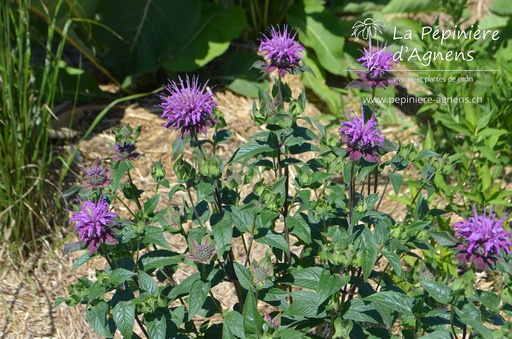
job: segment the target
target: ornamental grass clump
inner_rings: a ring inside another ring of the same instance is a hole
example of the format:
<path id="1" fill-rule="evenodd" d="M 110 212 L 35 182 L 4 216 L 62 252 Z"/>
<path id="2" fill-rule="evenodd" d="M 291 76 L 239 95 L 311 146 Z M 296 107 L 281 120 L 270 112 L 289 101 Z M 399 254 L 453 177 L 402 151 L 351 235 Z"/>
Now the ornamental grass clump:
<path id="1" fill-rule="evenodd" d="M 278 73 L 270 93 L 260 90 L 251 114 L 260 130 L 239 147 L 219 157 L 219 149 L 233 136 L 209 90 L 194 77 L 181 78 L 167 87 L 167 94 L 161 94 L 164 126 L 180 131 L 172 144 L 174 180 L 170 181 L 161 161 L 154 161 L 151 171 L 154 190 L 135 186 L 131 173 L 137 165 L 135 150 L 141 129 L 124 126 L 116 129 L 108 187 L 75 187 L 81 206 L 70 216 L 80 239 L 77 246 L 68 246 L 67 250 L 90 249 L 77 260 L 76 268 L 93 257 L 104 257 L 105 267 L 96 271 L 96 279 L 81 278 L 69 288 L 70 296 L 57 299 L 56 304 L 87 305 L 87 319 L 99 335 L 111 338 L 118 330 L 124 338 L 396 338 L 420 338 L 493 337 L 504 337 L 510 329 L 503 317 L 512 309 L 510 239 L 504 217 L 497 219 L 495 211 L 473 216 L 450 227 L 450 214 L 436 205 L 437 186 L 448 169 L 444 158 L 432 150 L 385 138 L 378 123 L 379 110 L 365 105 L 333 131 L 304 115 L 307 102 L 304 91 L 295 98 L 283 77 L 284 73 L 298 74 L 309 69 L 299 63 L 300 48 L 292 41 L 295 36 L 286 26 L 283 33 L 273 27 L 259 49 L 267 60 L 254 66 Z M 474 288 L 477 265 L 461 265 L 461 253 L 494 263 L 483 268 L 497 279 L 488 291 Z M 380 208 L 387 196 L 401 212 L 391 216 Z M 119 219 L 111 210 L 113 206 L 125 207 L 128 217 Z M 403 173 L 413 166 L 418 177 Z M 379 93 L 373 85 L 372 98 Z"/>

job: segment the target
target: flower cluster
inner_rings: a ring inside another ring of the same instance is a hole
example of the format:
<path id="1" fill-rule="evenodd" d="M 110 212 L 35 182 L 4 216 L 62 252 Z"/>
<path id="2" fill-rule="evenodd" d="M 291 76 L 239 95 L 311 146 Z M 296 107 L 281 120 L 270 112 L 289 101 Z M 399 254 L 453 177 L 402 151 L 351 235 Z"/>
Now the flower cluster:
<path id="1" fill-rule="evenodd" d="M 487 268 L 489 263 L 494 263 L 500 255 L 502 248 L 507 254 L 511 254 L 510 247 L 512 245 L 511 238 L 512 234 L 504 229 L 502 225 L 505 220 L 505 216 L 498 219 L 494 211 L 490 208 L 489 213 L 484 212 L 481 216 L 477 213 L 476 206 L 473 206 L 473 216 L 470 217 L 454 224 L 455 236 L 459 238 L 462 242 L 456 247 L 460 251 L 457 257 L 459 260 L 467 262 L 474 262 L 476 266 L 483 269 Z"/>
<path id="2" fill-rule="evenodd" d="M 83 188 L 102 188 L 107 187 L 110 183 L 110 171 L 100 167 L 100 160 L 101 159 L 97 158 L 94 163 L 92 168 L 88 169 L 84 169 L 85 174 L 84 176 L 84 180 L 87 184 Z"/>
<path id="3" fill-rule="evenodd" d="M 80 211 L 74 212 L 69 222 L 76 222 L 74 229 L 80 236 L 80 241 L 83 246 L 87 246 L 91 255 L 98 250 L 101 243 L 114 244 L 118 242 L 115 238 L 114 229 L 117 226 L 114 220 L 118 215 L 114 212 L 110 212 L 108 202 L 101 198 L 95 204 L 91 199 L 81 203 Z"/>
<path id="4" fill-rule="evenodd" d="M 279 75 L 282 76 L 298 67 L 301 60 L 300 52 L 304 51 L 304 47 L 299 43 L 295 39 L 297 32 L 292 34 L 292 30 L 288 31 L 288 27 L 285 25 L 282 32 L 277 28 L 272 27 L 269 29 L 270 33 L 270 37 L 262 34 L 264 38 L 261 41 L 258 53 L 263 54 L 265 59 L 269 64 L 262 70 L 269 73 L 277 69 Z"/>
<path id="5" fill-rule="evenodd" d="M 191 241 L 191 248 L 189 252 L 185 257 L 193 260 L 199 263 L 206 264 L 210 263 L 210 262 L 217 252 L 215 249 L 215 244 L 213 244 L 211 238 L 206 235 L 198 244 L 193 238 Z"/>
<path id="6" fill-rule="evenodd" d="M 384 138 L 380 133 L 380 129 L 373 115 L 365 124 L 364 117 L 359 117 L 355 116 L 349 121 L 342 122 L 340 126 L 339 132 L 341 136 L 342 143 L 347 146 L 345 150 L 349 155 L 349 160 L 356 161 L 362 158 L 371 162 L 379 162 L 379 156 L 377 152 L 379 146 L 383 147 Z"/>
<path id="7" fill-rule="evenodd" d="M 207 89 L 207 82 L 201 87 L 198 82 L 198 78 L 193 77 L 191 82 L 187 75 L 185 82 L 179 77 L 179 84 L 175 82 L 171 82 L 166 88 L 170 95 L 159 95 L 163 102 L 159 106 L 164 110 L 161 117 L 168 119 L 162 126 L 181 130 L 181 137 L 192 133 L 194 134 L 199 132 L 206 133 L 206 128 L 212 126 L 216 123 L 213 117 L 213 108 L 217 105 L 213 99 L 213 93 Z"/>
<path id="8" fill-rule="evenodd" d="M 385 44 L 380 46 L 378 45 L 372 46 L 371 41 L 368 48 L 363 50 L 363 56 L 357 60 L 362 66 L 366 68 L 366 72 L 357 72 L 363 82 L 368 84 L 372 87 L 386 87 L 389 83 L 389 72 L 391 71 L 393 63 L 398 64 L 400 63 L 394 59 L 393 54 L 387 48 Z"/>

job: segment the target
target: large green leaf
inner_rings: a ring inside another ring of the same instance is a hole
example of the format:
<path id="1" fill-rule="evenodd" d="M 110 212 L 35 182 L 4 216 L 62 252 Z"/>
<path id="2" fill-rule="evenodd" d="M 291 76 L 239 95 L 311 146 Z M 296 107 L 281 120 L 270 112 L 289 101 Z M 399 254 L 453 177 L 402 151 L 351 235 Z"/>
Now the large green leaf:
<path id="1" fill-rule="evenodd" d="M 430 295 L 433 298 L 437 301 L 443 304 L 448 304 L 452 298 L 451 295 L 452 291 L 450 287 L 443 283 L 434 281 L 429 279 L 420 279 L 420 283 Z"/>
<path id="2" fill-rule="evenodd" d="M 110 48 L 101 58 L 105 65 L 122 73 L 132 74 L 156 71 L 159 67 L 159 58 L 187 42 L 200 24 L 201 8 L 199 0 L 112 0 L 100 2 L 99 14 L 103 23 L 114 31 L 122 36 L 122 40 L 107 32 L 101 34 L 102 43 Z"/>
<path id="3" fill-rule="evenodd" d="M 200 25 L 194 29 L 191 37 L 181 45 L 179 49 L 173 51 L 163 60 L 163 64 L 166 69 L 172 71 L 193 71 L 205 65 L 214 58 L 223 54 L 228 48 L 232 40 L 239 36 L 243 29 L 247 26 L 246 17 L 243 9 L 239 7 L 232 7 L 226 10 L 219 6 L 203 1 L 202 3 L 203 7 L 201 12 Z M 182 31 L 183 27 L 177 30 Z"/>
<path id="4" fill-rule="evenodd" d="M 86 311 L 86 318 L 87 320 L 95 330 L 99 334 L 107 338 L 112 338 L 113 335 L 108 326 L 106 317 L 109 306 L 105 301 L 100 301 L 98 304 L 89 306 Z"/>
<path id="5" fill-rule="evenodd" d="M 371 273 L 376 261 L 377 257 L 377 246 L 375 238 L 371 231 L 367 228 L 363 227 L 361 232 L 355 240 L 355 245 L 358 250 L 359 256 L 359 262 L 362 268 L 365 277 L 367 280 Z"/>
<path id="6" fill-rule="evenodd" d="M 343 48 L 345 40 L 344 35 L 345 33 L 339 19 L 331 12 L 325 11 L 322 7 L 314 6 L 307 8 L 301 2 L 297 2 L 297 4 L 291 8 L 286 17 L 288 22 L 295 27 L 299 29 L 299 39 L 305 46 L 313 49 L 322 67 L 332 73 L 339 75 L 347 75 L 347 69 L 344 60 L 344 52 Z"/>
<path id="7" fill-rule="evenodd" d="M 133 331 L 135 312 L 135 303 L 132 301 L 120 301 L 113 309 L 113 318 L 119 330 L 124 338 L 131 338 Z"/>
<path id="8" fill-rule="evenodd" d="M 210 282 L 204 282 L 200 280 L 196 280 L 192 285 L 190 290 L 189 305 L 189 309 L 188 320 L 192 320 L 193 318 L 199 311 L 203 305 L 210 291 L 211 286 Z"/>
<path id="9" fill-rule="evenodd" d="M 251 67 L 256 61 L 261 60 L 261 57 L 252 52 L 244 51 L 238 51 L 228 57 L 224 62 L 221 68 L 221 80 L 227 85 L 229 89 L 241 95 L 255 98 L 258 97 L 258 87 L 262 88 L 263 90 L 268 91 L 269 87 L 269 82 L 259 70 Z"/>
<path id="10" fill-rule="evenodd" d="M 412 314 L 412 310 L 414 301 L 414 298 L 397 292 L 391 291 L 382 291 L 363 298 L 367 301 L 372 301 L 376 303 L 384 306 L 389 307 L 398 312 L 405 314 Z"/>

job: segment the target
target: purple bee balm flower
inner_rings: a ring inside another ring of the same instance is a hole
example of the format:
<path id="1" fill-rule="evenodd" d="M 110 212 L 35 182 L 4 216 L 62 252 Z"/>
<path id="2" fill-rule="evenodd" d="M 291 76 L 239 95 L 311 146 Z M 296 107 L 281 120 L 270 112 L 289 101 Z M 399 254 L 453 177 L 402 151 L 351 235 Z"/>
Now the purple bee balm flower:
<path id="1" fill-rule="evenodd" d="M 140 154 L 139 153 L 135 153 L 133 152 L 137 149 L 136 145 L 130 142 L 123 141 L 118 143 L 117 143 L 113 146 L 113 150 L 117 154 L 112 157 L 112 159 L 118 161 L 133 160 L 137 158 Z"/>
<path id="2" fill-rule="evenodd" d="M 187 76 L 185 82 L 179 77 L 179 84 L 175 82 L 171 82 L 166 88 L 170 95 L 159 95 L 163 102 L 160 106 L 164 110 L 161 117 L 168 119 L 162 126 L 181 130 L 181 137 L 191 133 L 206 133 L 208 127 L 213 126 L 216 122 L 213 118 L 213 108 L 217 105 L 213 99 L 214 95 L 211 91 L 207 89 L 207 82 L 201 87 L 198 83 L 198 78 L 193 77 L 191 82 Z"/>
<path id="3" fill-rule="evenodd" d="M 361 66 L 366 67 L 366 72 L 357 72 L 364 84 L 369 84 L 372 88 L 377 87 L 386 87 L 389 83 L 389 72 L 392 70 L 392 63 L 399 64 L 398 60 L 394 60 L 393 53 L 388 50 L 385 44 L 381 46 L 372 46 L 370 42 L 368 49 L 363 49 L 363 57 L 356 60 L 361 63 Z"/>
<path id="4" fill-rule="evenodd" d="M 101 243 L 111 244 L 115 244 L 118 242 L 115 238 L 114 229 L 116 226 L 114 219 L 118 215 L 114 212 L 110 212 L 108 202 L 100 198 L 96 204 L 91 199 L 81 203 L 80 211 L 74 212 L 69 222 L 76 222 L 74 229 L 80 236 L 80 241 L 83 246 L 87 246 L 91 255 L 98 250 Z"/>
<path id="5" fill-rule="evenodd" d="M 379 162 L 379 156 L 377 152 L 378 148 L 383 146 L 384 138 L 380 133 L 380 129 L 373 115 L 365 124 L 363 117 L 359 117 L 355 116 L 349 121 L 342 122 L 340 126 L 339 132 L 341 136 L 342 143 L 347 146 L 345 150 L 349 155 L 349 159 L 352 161 L 356 161 L 363 158 L 371 162 Z"/>
<path id="6" fill-rule="evenodd" d="M 215 246 L 209 236 L 205 236 L 198 244 L 193 238 L 191 241 L 191 248 L 189 252 L 185 257 L 193 260 L 199 263 L 206 264 L 210 262 L 217 252 L 215 249 Z"/>
<path id="7" fill-rule="evenodd" d="M 457 257 L 459 260 L 467 262 L 474 262 L 476 266 L 482 269 L 486 269 L 489 263 L 494 263 L 500 255 L 502 248 L 507 254 L 511 254 L 510 247 L 512 244 L 511 239 L 512 233 L 505 231 L 502 225 L 505 220 L 506 216 L 498 219 L 491 207 L 487 216 L 485 210 L 482 215 L 478 215 L 475 204 L 473 207 L 473 216 L 463 220 L 454 224 L 455 236 L 459 238 L 462 242 L 455 248 L 460 251 Z"/>
<path id="8" fill-rule="evenodd" d="M 304 47 L 299 43 L 295 39 L 297 32 L 292 34 L 292 29 L 289 32 L 286 24 L 281 32 L 279 28 L 269 27 L 270 37 L 262 34 L 264 38 L 261 41 L 258 53 L 263 54 L 265 59 L 269 64 L 262 70 L 269 73 L 277 69 L 280 76 L 284 76 L 287 71 L 291 71 L 295 68 L 299 67 L 299 63 L 302 58 L 299 53 L 304 51 Z"/>
<path id="9" fill-rule="evenodd" d="M 84 169 L 85 173 L 84 179 L 86 183 L 85 188 L 91 187 L 92 188 L 100 188 L 107 187 L 110 183 L 110 171 L 100 167 L 100 160 L 101 159 L 97 158 L 94 163 L 93 167 L 89 169 Z"/>

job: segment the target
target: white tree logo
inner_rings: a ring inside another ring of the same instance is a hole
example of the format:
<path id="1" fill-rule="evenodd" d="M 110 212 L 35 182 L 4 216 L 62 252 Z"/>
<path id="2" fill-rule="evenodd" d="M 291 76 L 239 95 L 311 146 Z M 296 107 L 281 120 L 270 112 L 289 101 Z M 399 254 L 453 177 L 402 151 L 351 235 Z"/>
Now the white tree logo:
<path id="1" fill-rule="evenodd" d="M 368 18 L 363 21 L 357 21 L 352 27 L 353 32 L 351 36 L 368 40 L 376 36 L 378 33 L 382 34 L 382 28 L 386 27 L 382 20 L 373 20 L 372 18 Z"/>

